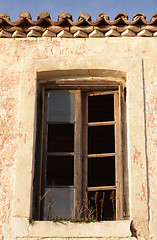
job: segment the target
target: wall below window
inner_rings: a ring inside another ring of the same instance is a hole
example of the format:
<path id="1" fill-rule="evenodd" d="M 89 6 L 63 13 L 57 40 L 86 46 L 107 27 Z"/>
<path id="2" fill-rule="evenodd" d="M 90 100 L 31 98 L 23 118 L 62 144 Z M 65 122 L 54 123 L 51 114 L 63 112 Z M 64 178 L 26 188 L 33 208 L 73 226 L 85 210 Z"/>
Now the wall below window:
<path id="1" fill-rule="evenodd" d="M 157 133 L 156 129 L 157 123 L 157 57 L 156 38 L 143 38 L 137 37 L 131 38 L 127 37 L 94 39 L 80 39 L 32 38 L 24 39 L 0 39 L 0 82 L 1 86 L 0 91 L 0 116 L 1 132 L 0 147 L 0 168 L 1 174 L 0 197 L 0 237 L 5 240 L 16 239 L 64 239 L 68 238 L 73 239 L 87 239 L 91 237 L 95 240 L 100 238 L 113 240 L 126 239 L 133 239 L 129 230 L 131 219 L 134 223 L 134 227 L 141 239 L 156 240 L 157 232 L 156 224 L 157 194 L 156 190 L 157 186 Z M 127 129 L 128 169 L 129 195 L 130 221 L 116 222 L 111 222 L 83 224 L 72 224 L 45 222 L 36 222 L 31 224 L 32 188 L 34 165 L 35 139 L 36 127 L 36 99 L 37 83 L 65 77 L 60 75 L 61 70 L 73 71 L 73 75 L 68 75 L 69 79 L 80 77 L 81 81 L 86 77 L 94 77 L 97 79 L 120 80 L 126 82 L 127 92 Z M 97 74 L 90 69 L 101 69 L 101 74 Z M 54 236 L 54 231 L 58 234 Z"/>

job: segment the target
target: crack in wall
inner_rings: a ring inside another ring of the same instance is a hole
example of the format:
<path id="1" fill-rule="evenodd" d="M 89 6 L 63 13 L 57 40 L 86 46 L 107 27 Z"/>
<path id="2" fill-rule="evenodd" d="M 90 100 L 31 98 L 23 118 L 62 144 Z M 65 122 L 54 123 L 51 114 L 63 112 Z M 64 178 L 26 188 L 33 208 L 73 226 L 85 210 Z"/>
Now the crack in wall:
<path id="1" fill-rule="evenodd" d="M 149 235 L 150 233 L 150 203 L 149 205 L 150 201 L 150 196 L 149 179 L 149 170 L 148 165 L 149 165 L 148 161 L 148 157 L 147 140 L 147 133 L 146 116 L 146 94 L 145 83 L 144 66 L 144 59 L 142 59 L 142 72 L 143 88 L 143 92 L 144 108 L 144 124 L 145 130 L 144 128 L 145 134 L 145 146 L 146 162 L 146 169 L 147 185 L 147 199 L 148 215 L 148 225 Z"/>

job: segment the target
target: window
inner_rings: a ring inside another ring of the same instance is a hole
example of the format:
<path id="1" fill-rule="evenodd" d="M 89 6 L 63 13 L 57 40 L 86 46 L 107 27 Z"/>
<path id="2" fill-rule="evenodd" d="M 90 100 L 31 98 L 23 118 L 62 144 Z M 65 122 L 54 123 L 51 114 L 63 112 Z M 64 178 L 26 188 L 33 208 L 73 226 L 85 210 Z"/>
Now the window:
<path id="1" fill-rule="evenodd" d="M 33 210 L 33 219 L 47 220 L 51 220 L 59 217 L 63 219 L 89 217 L 98 220 L 113 220 L 122 219 L 123 215 L 123 188 L 121 142 L 121 96 L 120 87 L 118 86 L 98 87 L 92 88 L 88 87 L 50 86 L 40 86 L 38 92 L 37 132 L 36 141 L 36 155 L 34 185 Z"/>

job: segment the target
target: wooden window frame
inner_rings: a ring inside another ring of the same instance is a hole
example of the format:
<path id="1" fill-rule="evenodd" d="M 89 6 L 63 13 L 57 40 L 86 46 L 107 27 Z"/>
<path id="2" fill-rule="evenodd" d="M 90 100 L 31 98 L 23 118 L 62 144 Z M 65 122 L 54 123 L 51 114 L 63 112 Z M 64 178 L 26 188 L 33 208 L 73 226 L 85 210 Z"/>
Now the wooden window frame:
<path id="1" fill-rule="evenodd" d="M 75 129 L 77 137 L 75 140 L 75 150 L 76 154 L 74 154 L 74 186 L 78 186 L 75 193 L 75 206 L 77 206 L 75 209 L 75 216 L 77 219 L 77 210 L 76 208 L 87 205 L 87 191 L 96 190 L 116 190 L 116 220 L 122 220 L 123 218 L 123 161 L 122 157 L 124 157 L 122 153 L 122 137 L 121 114 L 122 116 L 121 108 L 123 96 L 123 88 L 122 84 L 117 82 L 103 81 L 99 80 L 98 82 L 89 81 L 80 87 L 80 81 L 76 81 L 71 84 L 67 81 L 61 81 L 57 84 L 52 82 L 49 84 L 45 83 L 39 86 L 39 91 L 42 96 L 42 129 L 40 145 L 40 180 L 38 177 L 38 186 L 39 184 L 38 193 L 39 193 L 38 198 L 39 200 L 37 209 L 38 209 L 37 213 L 34 219 L 42 219 L 43 217 L 41 214 L 41 201 L 44 197 L 42 193 L 42 175 L 45 174 L 45 170 L 44 162 L 46 151 L 45 147 L 46 143 L 47 129 L 45 125 L 46 124 L 47 94 L 46 92 L 50 90 L 62 89 L 75 90 L 76 94 L 76 98 L 75 99 L 77 108 L 76 115 L 76 123 Z M 95 187 L 87 187 L 87 176 L 88 166 L 87 155 L 88 155 L 86 146 L 87 140 L 88 131 L 86 126 L 87 122 L 87 113 L 88 109 L 87 102 L 87 97 L 84 95 L 80 96 L 81 94 L 81 89 L 92 90 L 96 91 L 97 90 L 106 91 L 105 94 L 114 94 L 114 112 L 115 120 L 112 122 L 107 122 L 103 125 L 110 125 L 110 124 L 115 126 L 115 151 L 114 156 L 115 156 L 116 182 L 115 186 L 111 186 L 99 187 L 99 189 Z M 81 114 L 83 110 L 85 114 Z M 80 131 L 76 130 L 78 129 L 83 129 Z M 110 90 L 108 93 L 106 89 Z M 82 130 L 84 134 L 82 136 Z M 39 147 L 37 145 L 36 149 Z M 117 88 L 117 90 L 113 89 Z M 84 124 L 81 123 L 84 122 Z M 79 180 L 82 179 L 82 181 Z"/>
<path id="2" fill-rule="evenodd" d="M 83 199 L 85 199 L 85 207 L 87 203 L 87 192 L 89 191 L 110 190 L 116 190 L 116 219 L 114 220 L 119 220 L 123 219 L 123 185 L 122 166 L 121 143 L 121 114 L 120 101 L 121 97 L 120 92 L 120 87 L 118 87 L 118 90 L 114 91 L 109 91 L 103 92 L 103 90 L 102 89 L 101 94 L 105 95 L 112 94 L 114 95 L 114 117 L 115 117 L 114 121 L 100 122 L 92 123 L 88 123 L 87 116 L 88 107 L 87 102 L 87 98 L 84 99 L 82 110 L 82 111 L 87 114 L 81 114 L 84 115 L 83 123 L 84 121 L 83 130 L 84 135 L 82 140 L 82 144 L 84 148 L 83 150 L 84 154 L 82 160 L 83 158 Z M 98 156 L 99 155 L 107 157 L 115 156 L 115 174 L 116 172 L 115 181 L 115 185 L 111 186 L 89 187 L 88 186 L 87 180 L 88 174 L 87 175 L 88 169 L 88 157 L 95 157 L 94 155 Z M 87 151 L 88 134 L 87 131 L 88 127 L 87 129 L 86 125 L 91 126 L 114 125 L 115 127 L 115 153 L 93 154 L 88 154 Z M 86 95 L 91 96 L 91 92 Z"/>

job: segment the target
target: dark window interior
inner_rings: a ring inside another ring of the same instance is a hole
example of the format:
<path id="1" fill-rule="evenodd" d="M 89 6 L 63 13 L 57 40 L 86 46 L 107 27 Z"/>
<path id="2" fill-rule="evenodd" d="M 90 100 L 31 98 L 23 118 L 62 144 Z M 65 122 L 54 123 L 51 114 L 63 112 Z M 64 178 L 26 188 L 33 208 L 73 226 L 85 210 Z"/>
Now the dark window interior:
<path id="1" fill-rule="evenodd" d="M 47 151 L 50 152 L 74 152 L 74 124 L 48 124 L 48 147 Z"/>
<path id="2" fill-rule="evenodd" d="M 108 94 L 110 95 L 105 95 L 89 96 L 88 99 L 88 122 L 97 122 L 110 121 L 114 121 L 114 98 L 113 94 Z"/>
<path id="3" fill-rule="evenodd" d="M 115 158 L 113 157 L 101 157 L 97 158 L 89 158 L 88 161 L 88 185 L 89 187 L 102 186 L 111 186 L 115 185 Z"/>
<path id="4" fill-rule="evenodd" d="M 73 157 L 69 156 L 63 157 L 62 156 L 56 157 L 52 156 L 48 156 L 47 159 L 47 174 L 46 185 L 50 187 L 54 187 L 56 185 L 73 185 L 74 183 L 74 161 Z"/>
<path id="5" fill-rule="evenodd" d="M 89 154 L 104 153 L 113 153 L 115 152 L 114 135 L 114 125 L 109 125 L 105 126 L 92 126 L 88 127 L 88 152 Z"/>

